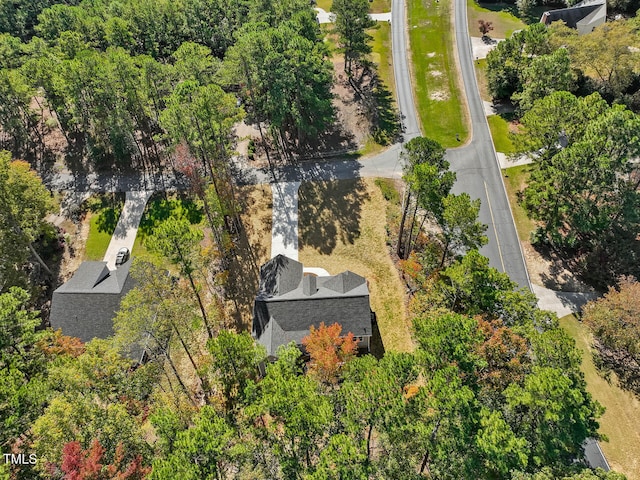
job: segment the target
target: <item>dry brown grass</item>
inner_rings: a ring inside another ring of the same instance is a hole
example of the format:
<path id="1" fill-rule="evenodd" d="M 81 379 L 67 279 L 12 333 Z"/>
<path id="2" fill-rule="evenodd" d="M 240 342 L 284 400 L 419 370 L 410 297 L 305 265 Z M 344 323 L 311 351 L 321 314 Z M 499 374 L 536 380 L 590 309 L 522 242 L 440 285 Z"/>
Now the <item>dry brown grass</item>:
<path id="1" fill-rule="evenodd" d="M 572 315 L 561 318 L 560 323 L 575 340 L 578 348 L 583 352 L 583 359 L 581 368 L 584 373 L 587 384 L 587 390 L 607 409 L 600 421 L 600 432 L 608 437 L 609 442 L 601 442 L 602 449 L 612 469 L 625 474 L 630 479 L 640 479 L 640 431 L 638 427 L 640 423 L 640 400 L 628 391 L 622 389 L 618 386 L 614 373 L 610 383 L 598 373 L 592 359 L 592 337 L 590 331 Z"/>
<path id="2" fill-rule="evenodd" d="M 372 179 L 308 183 L 301 185 L 299 193 L 299 260 L 307 266 L 324 268 L 331 274 L 337 274 L 347 269 L 365 277 L 369 282 L 372 308 L 376 313 L 385 351 L 412 351 L 414 347 L 410 334 L 403 286 L 388 251 L 385 236 L 386 209 L 387 203 Z"/>
<path id="3" fill-rule="evenodd" d="M 271 186 L 267 185 L 239 187 L 238 196 L 241 200 L 243 210 L 241 216 L 244 229 L 236 244 L 237 254 L 230 267 L 227 286 L 228 298 L 227 310 L 234 319 L 236 328 L 247 329 L 251 326 L 253 303 L 258 288 L 259 272 L 259 267 L 270 258 L 271 244 L 272 200 Z"/>

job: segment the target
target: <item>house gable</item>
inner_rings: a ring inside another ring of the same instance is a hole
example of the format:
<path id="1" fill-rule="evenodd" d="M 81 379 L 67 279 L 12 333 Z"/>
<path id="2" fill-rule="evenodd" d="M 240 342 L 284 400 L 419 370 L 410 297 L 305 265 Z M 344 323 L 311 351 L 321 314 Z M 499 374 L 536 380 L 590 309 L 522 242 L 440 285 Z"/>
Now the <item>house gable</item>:
<path id="1" fill-rule="evenodd" d="M 364 278 L 352 272 L 347 271 L 335 276 L 304 278 L 301 263 L 279 259 L 277 262 L 272 262 L 281 254 L 261 268 L 260 288 L 254 304 L 254 315 L 252 333 L 257 342 L 265 346 L 269 355 L 274 355 L 279 347 L 294 342 L 300 346 L 303 338 L 309 334 L 311 326 L 319 327 L 321 323 L 328 325 L 335 323 L 341 324 L 343 334 L 351 333 L 357 337 L 368 338 L 372 333 L 372 325 L 368 286 Z M 286 271 L 284 272 L 286 289 L 278 288 L 274 272 L 284 266 Z"/>
<path id="2" fill-rule="evenodd" d="M 52 328 L 62 330 L 63 334 L 80 338 L 84 343 L 94 338 L 106 338 L 113 335 L 113 320 L 120 306 L 121 300 L 133 287 L 134 283 L 129 274 L 131 259 L 116 270 L 110 271 L 106 266 L 106 262 L 83 262 L 70 280 L 54 291 L 53 295 L 49 320 Z"/>

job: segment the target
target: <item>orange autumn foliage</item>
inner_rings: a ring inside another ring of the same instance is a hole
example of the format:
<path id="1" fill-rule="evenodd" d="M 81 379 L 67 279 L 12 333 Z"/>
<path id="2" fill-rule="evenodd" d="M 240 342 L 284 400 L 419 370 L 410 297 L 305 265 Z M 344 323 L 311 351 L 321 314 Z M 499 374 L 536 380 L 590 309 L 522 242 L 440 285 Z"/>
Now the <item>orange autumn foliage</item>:
<path id="1" fill-rule="evenodd" d="M 301 341 L 310 357 L 309 368 L 309 373 L 315 376 L 321 381 L 328 383 L 336 383 L 342 365 L 355 355 L 357 347 L 353 334 L 350 332 L 341 337 L 342 327 L 337 323 L 327 326 L 322 322 L 318 328 L 311 326 L 309 335 Z"/>
<path id="2" fill-rule="evenodd" d="M 487 364 L 479 373 L 479 381 L 486 388 L 496 391 L 502 391 L 511 383 L 522 381 L 529 367 L 528 346 L 527 340 L 505 325 L 499 320 L 489 321 L 479 317 L 478 324 L 485 340 L 478 348 L 478 354 L 486 360 Z"/>

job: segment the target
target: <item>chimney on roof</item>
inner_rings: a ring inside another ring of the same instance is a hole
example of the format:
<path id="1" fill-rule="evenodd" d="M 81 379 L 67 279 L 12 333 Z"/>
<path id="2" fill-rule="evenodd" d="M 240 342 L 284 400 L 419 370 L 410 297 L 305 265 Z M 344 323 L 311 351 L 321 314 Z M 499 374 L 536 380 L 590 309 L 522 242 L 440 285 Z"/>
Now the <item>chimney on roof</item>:
<path id="1" fill-rule="evenodd" d="M 317 292 L 316 277 L 315 275 L 310 274 L 303 276 L 303 291 L 304 295 L 310 296 L 315 294 Z"/>

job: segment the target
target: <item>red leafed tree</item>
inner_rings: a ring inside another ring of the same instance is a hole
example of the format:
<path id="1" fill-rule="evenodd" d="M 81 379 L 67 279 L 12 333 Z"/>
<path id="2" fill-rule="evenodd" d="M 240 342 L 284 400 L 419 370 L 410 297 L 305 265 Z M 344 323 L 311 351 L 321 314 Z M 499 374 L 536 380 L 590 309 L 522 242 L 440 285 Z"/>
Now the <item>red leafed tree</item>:
<path id="1" fill-rule="evenodd" d="M 101 464 L 105 450 L 97 439 L 92 442 L 90 449 L 84 450 L 79 442 L 70 442 L 64 445 L 61 470 L 65 475 L 65 480 L 143 480 L 152 469 L 142 465 L 142 459 L 140 455 L 136 456 L 130 463 L 124 465 L 124 452 L 121 444 L 117 445 L 113 464 L 105 465 Z"/>
<path id="2" fill-rule="evenodd" d="M 305 337 L 302 341 L 310 357 L 309 368 L 309 372 L 320 380 L 327 383 L 335 383 L 341 368 L 343 364 L 355 355 L 357 347 L 353 334 L 350 332 L 341 337 L 342 327 L 337 322 L 327 327 L 323 321 L 317 329 L 311 326 L 309 335 Z"/>
<path id="3" fill-rule="evenodd" d="M 65 444 L 63 449 L 62 466 L 62 470 L 65 474 L 65 480 L 97 480 L 103 478 L 101 474 L 102 468 L 101 460 L 104 453 L 104 449 L 97 440 L 93 440 L 91 447 L 87 451 L 83 451 L 81 444 L 75 441 Z"/>
<path id="4" fill-rule="evenodd" d="M 482 34 L 483 38 L 487 36 L 489 32 L 493 30 L 494 28 L 491 21 L 487 21 L 480 19 L 478 21 L 480 33 Z"/>
<path id="5" fill-rule="evenodd" d="M 203 198 L 205 186 L 205 181 L 201 171 L 201 166 L 197 159 L 189 152 L 189 147 L 183 142 L 176 146 L 174 157 L 174 163 L 175 169 L 187 177 L 188 180 L 191 187 L 198 197 Z"/>
<path id="6" fill-rule="evenodd" d="M 85 352 L 85 346 L 79 338 L 63 335 L 61 330 L 59 328 L 50 335 L 44 338 L 38 343 L 38 347 L 47 355 L 55 356 L 62 355 L 68 355 L 75 358 Z"/>

